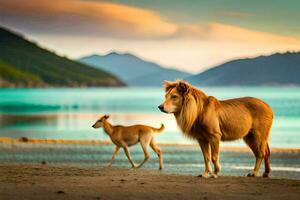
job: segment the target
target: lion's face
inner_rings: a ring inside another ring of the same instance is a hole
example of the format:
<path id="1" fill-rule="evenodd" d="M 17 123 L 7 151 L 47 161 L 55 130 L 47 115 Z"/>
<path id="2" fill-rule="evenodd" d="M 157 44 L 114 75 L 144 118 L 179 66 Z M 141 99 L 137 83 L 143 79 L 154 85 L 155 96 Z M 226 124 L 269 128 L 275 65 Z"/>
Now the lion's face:
<path id="1" fill-rule="evenodd" d="M 181 111 L 184 101 L 184 95 L 185 95 L 187 91 L 189 86 L 186 82 L 182 81 L 178 81 L 176 82 L 165 82 L 164 84 L 166 93 L 165 96 L 165 100 L 159 107 L 159 108 L 162 112 L 171 113 L 178 113 Z"/>
<path id="2" fill-rule="evenodd" d="M 171 113 L 176 113 L 180 112 L 183 102 L 183 96 L 178 92 L 176 88 L 171 88 L 165 95 L 165 100 L 159 107 L 159 108 L 162 112 Z"/>

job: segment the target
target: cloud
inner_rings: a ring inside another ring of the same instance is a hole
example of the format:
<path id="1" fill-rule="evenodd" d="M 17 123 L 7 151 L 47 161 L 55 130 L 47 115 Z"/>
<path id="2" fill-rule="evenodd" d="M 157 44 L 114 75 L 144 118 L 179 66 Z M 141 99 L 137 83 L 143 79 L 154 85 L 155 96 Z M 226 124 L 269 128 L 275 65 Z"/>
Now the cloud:
<path id="1" fill-rule="evenodd" d="M 258 43 L 299 43 L 299 39 L 285 36 L 251 30 L 236 26 L 214 22 L 209 22 L 206 24 L 182 24 L 169 21 L 154 11 L 126 5 L 114 3 L 82 0 L 62 0 L 58 1 L 48 0 L 2 0 L 0 6 L 0 20 L 3 24 L 22 31 L 33 33 L 60 35 L 77 35 L 99 37 L 134 40 L 165 40 L 177 38 L 189 38 L 195 40 L 205 40 L 230 41 Z M 246 16 L 252 15 L 250 13 L 227 11 L 222 14 L 234 16 Z"/>
<path id="2" fill-rule="evenodd" d="M 115 50 L 123 52 L 131 52 L 143 58 L 157 62 L 166 66 L 173 66 L 194 72 L 198 72 L 210 66 L 232 59 L 249 56 L 255 56 L 290 50 L 300 50 L 300 38 L 248 29 L 238 26 L 216 22 L 210 22 L 199 24 L 177 23 L 164 18 L 154 11 L 120 4 L 85 0 L 62 0 L 58 1 L 50 0 L 1 0 L 0 9 L 0 24 L 19 31 L 44 46 L 54 50 L 61 54 L 75 58 L 92 53 L 105 53 Z M 225 13 L 232 16 L 241 17 L 247 14 L 235 13 Z"/>
<path id="3" fill-rule="evenodd" d="M 215 22 L 211 22 L 203 26 L 196 26 L 194 25 L 190 26 L 186 26 L 182 28 L 183 30 L 177 32 L 183 37 L 192 37 L 200 39 L 219 41 L 239 42 L 252 43 L 266 43 L 264 44 L 270 43 L 293 44 L 300 44 L 299 38 L 287 36 L 284 36 L 276 34 L 248 29 L 237 26 L 226 24 L 219 23 Z"/>
<path id="4" fill-rule="evenodd" d="M 2 0 L 0 7 L 0 17 L 1 21 L 8 25 L 21 27 L 21 29 L 30 30 L 35 32 L 59 34 L 69 34 L 73 35 L 80 34 L 86 34 L 120 38 L 139 39 L 156 39 L 166 37 L 175 33 L 178 27 L 177 25 L 166 20 L 153 11 L 119 4 L 104 2 L 85 1 L 75 0 L 62 0 L 58 1 L 48 0 Z"/>

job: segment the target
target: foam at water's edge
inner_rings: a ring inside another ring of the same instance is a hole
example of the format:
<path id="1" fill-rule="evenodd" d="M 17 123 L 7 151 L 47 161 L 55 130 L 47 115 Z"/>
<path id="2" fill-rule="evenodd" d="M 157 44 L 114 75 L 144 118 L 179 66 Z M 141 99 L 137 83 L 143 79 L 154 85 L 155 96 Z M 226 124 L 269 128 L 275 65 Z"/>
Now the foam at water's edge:
<path id="1" fill-rule="evenodd" d="M 300 168 L 294 167 L 274 167 L 273 165 L 272 170 L 273 171 L 287 171 L 296 172 L 300 172 Z M 238 169 L 243 169 L 252 170 L 253 167 L 251 166 L 231 166 L 231 168 Z"/>
<path id="2" fill-rule="evenodd" d="M 99 144 L 104 145 L 108 145 L 112 144 L 112 142 L 107 140 L 74 140 L 52 139 L 45 139 L 27 138 L 25 137 L 16 139 L 12 138 L 4 137 L 0 137 L 0 143 L 9 144 L 64 144 L 69 145 L 67 144 L 73 145 L 71 144 L 82 145 L 94 145 Z M 221 146 L 221 151 L 236 152 L 251 152 L 249 148 L 245 147 L 233 147 L 223 146 L 222 148 Z M 179 147 L 190 148 L 199 148 L 198 145 L 192 144 L 186 144 L 166 143 L 157 143 L 161 146 Z M 271 152 L 275 153 L 279 152 L 292 153 L 296 153 L 300 152 L 300 148 L 271 148 Z"/>

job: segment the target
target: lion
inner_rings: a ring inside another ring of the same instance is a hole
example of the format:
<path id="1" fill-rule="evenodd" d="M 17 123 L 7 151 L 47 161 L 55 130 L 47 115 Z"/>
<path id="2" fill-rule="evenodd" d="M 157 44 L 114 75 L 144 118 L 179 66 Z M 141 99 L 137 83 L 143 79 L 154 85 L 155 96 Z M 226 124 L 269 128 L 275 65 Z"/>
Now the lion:
<path id="1" fill-rule="evenodd" d="M 213 96 L 209 96 L 199 89 L 182 80 L 173 82 L 164 81 L 165 95 L 165 100 L 162 104 L 158 106 L 162 112 L 174 114 L 178 125 L 184 134 L 190 138 L 197 140 L 202 151 L 205 165 L 205 171 L 200 176 L 205 178 L 210 177 L 218 178 L 221 167 L 219 160 L 219 149 L 220 141 L 232 141 L 242 138 L 255 155 L 256 160 L 254 168 L 247 176 L 254 177 L 258 176 L 259 169 L 264 158 L 265 170 L 262 177 L 268 177 L 271 171 L 270 162 L 270 157 L 269 138 L 274 116 L 272 109 L 268 104 L 259 99 L 251 97 L 247 97 L 224 100 L 219 100 Z M 215 169 L 212 175 L 211 170 L 210 161 L 212 161 Z"/>

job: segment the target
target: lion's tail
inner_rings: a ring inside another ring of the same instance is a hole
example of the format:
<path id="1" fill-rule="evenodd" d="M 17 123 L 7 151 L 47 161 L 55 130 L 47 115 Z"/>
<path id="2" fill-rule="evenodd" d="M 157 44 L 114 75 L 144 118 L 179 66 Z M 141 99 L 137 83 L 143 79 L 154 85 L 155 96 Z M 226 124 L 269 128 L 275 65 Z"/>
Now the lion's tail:
<path id="1" fill-rule="evenodd" d="M 266 177 L 268 177 L 270 172 L 271 172 L 270 160 L 270 156 L 271 152 L 270 151 L 269 144 L 267 143 L 265 155 L 264 159 L 265 161 L 265 172 L 263 176 Z"/>
<path id="2" fill-rule="evenodd" d="M 152 127 L 152 130 L 155 132 L 160 132 L 164 131 L 165 127 L 164 124 L 161 123 L 161 127 L 160 128 L 156 128 Z"/>

